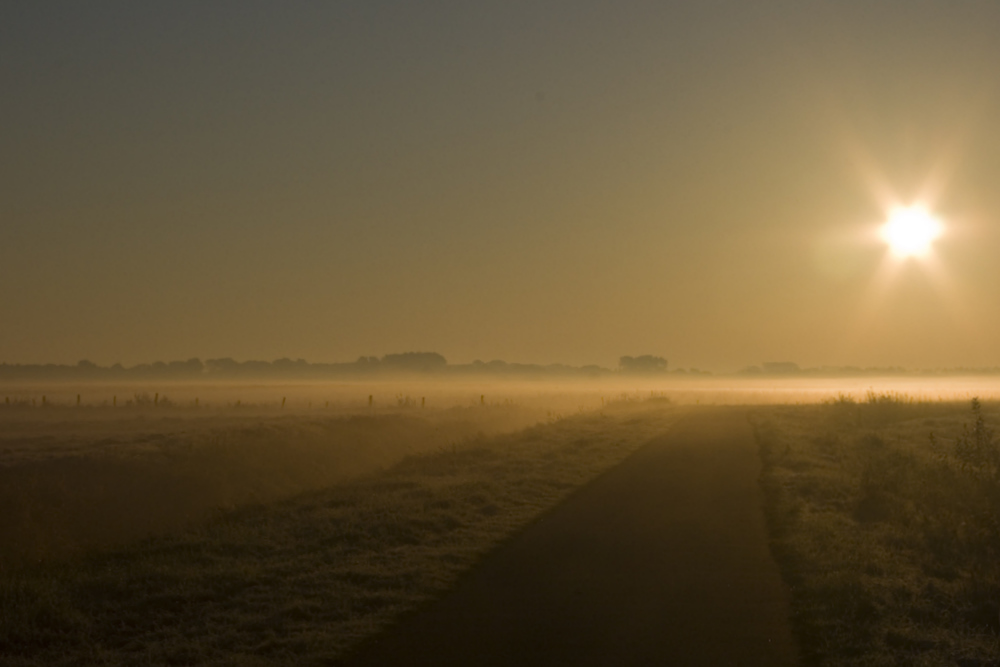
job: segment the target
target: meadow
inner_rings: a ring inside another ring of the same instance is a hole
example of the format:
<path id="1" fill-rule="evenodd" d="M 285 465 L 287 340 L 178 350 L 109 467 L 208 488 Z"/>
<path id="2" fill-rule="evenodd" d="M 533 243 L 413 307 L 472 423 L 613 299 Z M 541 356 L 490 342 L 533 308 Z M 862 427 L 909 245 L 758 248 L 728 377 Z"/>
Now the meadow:
<path id="1" fill-rule="evenodd" d="M 0 436 L 0 530 L 5 537 L 0 546 L 0 571 L 21 562 L 40 560 L 183 528 L 216 513 L 252 503 L 265 503 L 330 485 L 398 462 L 402 457 L 435 450 L 479 436 L 522 428 L 545 417 L 532 410 L 509 408 L 455 408 L 421 413 L 366 414 L 338 417 L 315 415 L 274 416 L 248 409 L 237 415 L 177 415 L 166 409 L 155 415 L 141 413 L 112 421 L 70 416 L 57 420 L 8 419 Z"/>
<path id="2" fill-rule="evenodd" d="M 625 396 L 597 410 L 569 414 L 506 402 L 427 409 L 402 401 L 378 414 L 283 414 L 261 407 L 182 413 L 174 406 L 108 415 L 106 407 L 81 417 L 72 406 L 7 414 L 0 465 L 4 546 L 0 588 L 0 658 L 9 665 L 128 665 L 135 664 L 282 665 L 322 664 L 449 586 L 489 550 L 532 519 L 669 427 L 680 411 L 666 399 L 637 400 Z"/>
<path id="3" fill-rule="evenodd" d="M 696 380 L 668 383 L 639 378 L 612 384 L 492 384 L 276 385 L 131 387 L 61 386 L 6 388 L 12 400 L 0 409 L 0 665 L 306 665 L 333 663 L 351 647 L 448 590 L 486 554 L 598 475 L 618 464 L 697 405 L 748 404 L 764 465 L 761 480 L 773 554 L 792 593 L 794 626 L 806 665 L 988 665 L 1000 660 L 1000 448 L 994 432 L 1000 419 L 1000 403 L 972 401 L 973 392 L 997 396 L 984 379 L 933 383 L 894 379 L 864 388 L 859 380 L 752 381 Z"/>
<path id="4" fill-rule="evenodd" d="M 915 400 L 905 395 L 871 391 L 859 399 L 843 395 L 818 405 L 773 407 L 755 412 L 754 423 L 764 465 L 762 478 L 773 551 L 793 596 L 794 624 L 806 664 L 839 665 L 995 665 L 1000 657 L 1000 449 L 995 431 L 1000 415 L 997 403 Z"/>

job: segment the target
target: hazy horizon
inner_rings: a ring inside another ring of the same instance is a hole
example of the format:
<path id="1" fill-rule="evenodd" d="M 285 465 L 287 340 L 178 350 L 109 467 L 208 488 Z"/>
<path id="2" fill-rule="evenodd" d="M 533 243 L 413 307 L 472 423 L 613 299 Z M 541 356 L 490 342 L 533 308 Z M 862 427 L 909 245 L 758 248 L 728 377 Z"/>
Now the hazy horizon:
<path id="1" fill-rule="evenodd" d="M 1000 133 L 996 64 L 1000 61 L 1000 5 L 994 2 L 722 2 L 448 3 L 420 6 L 397 2 L 287 3 L 9 3 L 0 9 L 0 220 L 0 362 L 142 364 L 158 359 L 219 358 L 343 361 L 395 351 L 434 350 L 458 364 L 478 359 L 614 367 L 620 355 L 659 354 L 676 367 L 725 372 L 770 360 L 815 366 L 991 367 L 1000 365 L 999 189 Z M 893 205 L 926 204 L 946 225 L 928 258 L 896 259 L 876 234 Z"/>
<path id="2" fill-rule="evenodd" d="M 971 366 L 927 367 L 834 365 L 806 366 L 789 359 L 756 361 L 738 367 L 717 369 L 679 366 L 657 355 L 624 355 L 615 362 L 607 365 L 593 363 L 573 364 L 496 359 L 455 360 L 430 351 L 410 351 L 377 356 L 362 356 L 356 359 L 318 360 L 284 357 L 276 359 L 236 359 L 232 357 L 147 360 L 133 364 L 111 363 L 95 363 L 87 358 L 74 363 L 49 362 L 10 362 L 0 358 L 0 383 L 12 378 L 31 377 L 37 370 L 39 379 L 64 377 L 65 373 L 52 376 L 50 371 L 67 372 L 72 376 L 78 371 L 84 375 L 96 373 L 101 377 L 126 374 L 144 382 L 151 378 L 175 376 L 179 378 L 244 376 L 253 377 L 314 377 L 319 381 L 338 377 L 361 377 L 373 373 L 387 377 L 422 378 L 432 382 L 439 372 L 467 374 L 563 376 L 614 375 L 655 378 L 680 375 L 740 378 L 827 377 L 887 378 L 898 376 L 955 377 L 1000 375 L 1000 366 Z M 439 360 L 429 365 L 419 357 L 434 357 Z M 417 357 L 406 362 L 405 357 Z"/>

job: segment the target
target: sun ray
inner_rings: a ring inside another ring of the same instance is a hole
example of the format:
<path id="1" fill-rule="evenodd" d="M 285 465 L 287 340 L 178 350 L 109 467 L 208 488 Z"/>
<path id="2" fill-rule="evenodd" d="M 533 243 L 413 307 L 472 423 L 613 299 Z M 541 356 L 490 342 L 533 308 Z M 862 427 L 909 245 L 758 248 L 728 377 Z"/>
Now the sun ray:
<path id="1" fill-rule="evenodd" d="M 933 243 L 943 234 L 943 224 L 922 205 L 913 205 L 906 207 L 898 207 L 892 210 L 887 221 L 880 230 L 880 235 L 895 256 L 901 258 L 915 257 L 920 258 L 928 256 Z"/>

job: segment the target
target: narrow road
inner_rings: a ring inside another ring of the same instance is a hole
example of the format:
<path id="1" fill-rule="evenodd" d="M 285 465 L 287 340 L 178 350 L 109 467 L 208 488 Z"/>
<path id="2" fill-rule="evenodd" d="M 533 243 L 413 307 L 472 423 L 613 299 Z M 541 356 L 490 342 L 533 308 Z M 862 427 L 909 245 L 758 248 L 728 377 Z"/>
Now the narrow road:
<path id="1" fill-rule="evenodd" d="M 453 591 L 362 646 L 345 661 L 345 665 L 526 666 L 585 665 L 768 666 L 796 665 L 796 652 L 789 626 L 788 596 L 768 549 L 758 481 L 760 462 L 744 409 L 704 408 L 681 420 L 675 427 L 578 492 L 496 550 L 462 580 Z"/>

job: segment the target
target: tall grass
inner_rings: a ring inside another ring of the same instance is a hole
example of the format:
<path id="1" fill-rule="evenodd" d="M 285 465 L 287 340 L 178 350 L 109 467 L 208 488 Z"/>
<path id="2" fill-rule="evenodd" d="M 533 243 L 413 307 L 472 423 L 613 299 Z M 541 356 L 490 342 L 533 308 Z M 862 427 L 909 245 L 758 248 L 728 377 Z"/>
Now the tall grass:
<path id="1" fill-rule="evenodd" d="M 0 438 L 0 572 L 21 562 L 58 557 L 85 549 L 182 529 L 219 511 L 253 503 L 268 502 L 335 483 L 391 465 L 408 456 L 466 440 L 481 433 L 494 434 L 536 423 L 543 414 L 513 408 L 486 412 L 469 410 L 423 412 L 420 416 L 391 415 L 324 418 L 290 417 L 262 418 L 251 413 L 237 420 L 162 419 L 154 422 L 141 419 L 91 422 L 54 421 L 8 423 Z"/>
<path id="2" fill-rule="evenodd" d="M 444 590 L 492 546 L 669 426 L 676 413 L 658 406 L 583 415 L 492 438 L 482 437 L 406 459 L 383 472 L 278 502 L 231 511 L 196 529 L 74 559 L 23 569 L 0 579 L 0 658 L 18 666 L 120 664 L 289 665 L 331 664 L 347 648 L 422 601 Z"/>
<path id="3" fill-rule="evenodd" d="M 997 417 L 976 399 L 970 405 L 915 402 L 904 396 L 874 396 L 854 403 L 838 398 L 823 406 L 774 409 L 757 414 L 755 424 L 765 468 L 762 479 L 774 552 L 793 591 L 796 626 L 809 664 L 840 665 L 994 665 L 1000 656 L 1000 455 L 991 424 Z"/>

